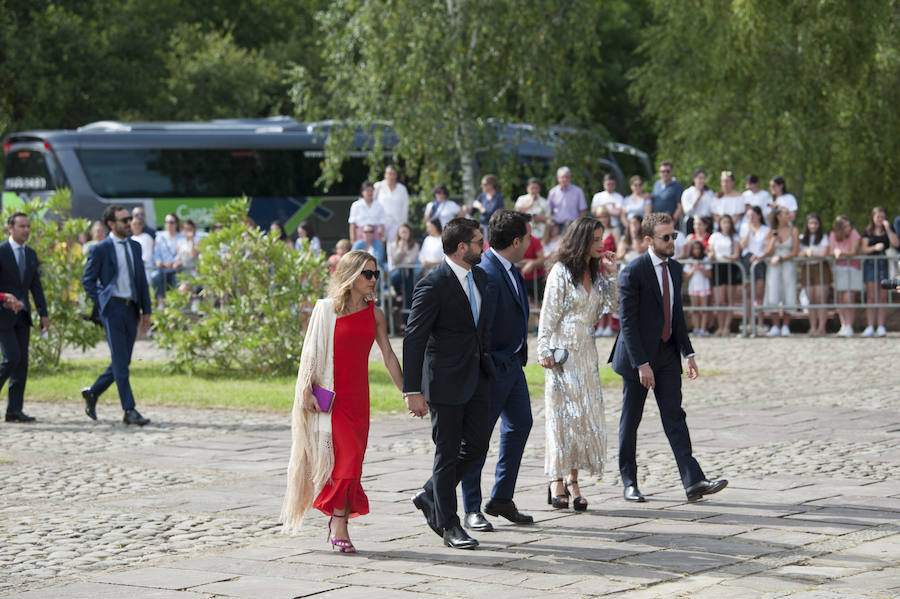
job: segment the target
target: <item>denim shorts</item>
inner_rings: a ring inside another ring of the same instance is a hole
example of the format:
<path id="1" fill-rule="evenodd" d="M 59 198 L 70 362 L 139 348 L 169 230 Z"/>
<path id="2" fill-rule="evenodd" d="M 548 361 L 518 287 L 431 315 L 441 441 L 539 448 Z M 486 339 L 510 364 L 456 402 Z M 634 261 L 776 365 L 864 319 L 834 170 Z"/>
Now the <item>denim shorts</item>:
<path id="1" fill-rule="evenodd" d="M 863 277 L 864 281 L 878 281 L 888 278 L 888 260 L 885 258 L 880 258 L 878 259 L 871 259 L 863 262 Z"/>

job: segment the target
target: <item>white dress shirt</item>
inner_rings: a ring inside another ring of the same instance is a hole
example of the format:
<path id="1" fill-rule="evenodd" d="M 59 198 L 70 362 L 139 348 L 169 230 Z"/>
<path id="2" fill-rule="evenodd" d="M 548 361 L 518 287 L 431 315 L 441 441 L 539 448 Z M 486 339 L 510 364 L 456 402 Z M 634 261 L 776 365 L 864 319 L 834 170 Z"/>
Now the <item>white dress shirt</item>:
<path id="1" fill-rule="evenodd" d="M 651 258 L 659 287 L 661 295 L 663 295 L 663 288 L 662 269 L 661 265 L 665 260 L 657 256 L 653 251 L 652 247 L 647 249 Z M 674 319 L 674 299 L 675 293 L 681 293 L 681 289 L 675 289 L 670 269 L 671 265 L 667 264 L 666 272 L 668 279 L 670 294 L 669 293 L 670 311 L 670 318 Z M 674 336 L 674 328 L 670 321 L 670 329 Z M 696 354 L 692 353 L 685 356 L 689 358 Z"/>
<path id="2" fill-rule="evenodd" d="M 129 256 L 125 254 L 128 249 L 128 240 L 120 238 L 113 234 L 111 236 L 114 244 L 116 255 L 118 270 L 118 275 L 116 281 L 115 288 L 112 295 L 119 298 L 130 299 L 134 297 L 132 293 L 132 284 L 131 275 L 129 271 L 129 264 L 133 258 L 133 253 Z"/>
<path id="3" fill-rule="evenodd" d="M 467 298 L 469 298 L 469 289 L 467 280 L 467 276 L 470 270 L 459 265 L 445 256 L 445 261 L 450 267 L 458 279 L 461 286 Z M 474 282 L 474 274 L 473 277 L 473 290 L 475 294 L 475 300 L 479 316 L 481 314 L 482 302 L 481 296 L 477 286 Z"/>

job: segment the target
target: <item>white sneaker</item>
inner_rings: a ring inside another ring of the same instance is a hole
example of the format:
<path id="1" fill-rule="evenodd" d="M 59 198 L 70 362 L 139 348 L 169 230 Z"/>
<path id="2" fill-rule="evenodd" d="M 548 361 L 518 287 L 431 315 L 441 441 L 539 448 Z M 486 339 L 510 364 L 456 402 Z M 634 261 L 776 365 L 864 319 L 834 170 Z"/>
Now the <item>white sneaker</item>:
<path id="1" fill-rule="evenodd" d="M 780 328 L 776 326 L 772 326 L 766 335 L 768 337 L 777 337 L 781 336 L 781 332 Z"/>
<path id="2" fill-rule="evenodd" d="M 837 333 L 836 335 L 842 337 L 848 337 L 848 338 L 853 336 L 853 330 L 851 326 L 847 325 L 843 325 Z"/>
<path id="3" fill-rule="evenodd" d="M 781 336 L 786 337 L 791 335 L 788 325 L 782 325 L 781 330 Z"/>
<path id="4" fill-rule="evenodd" d="M 614 336 L 615 333 L 611 327 L 605 327 L 602 332 L 602 336 L 605 337 L 610 337 Z"/>
<path id="5" fill-rule="evenodd" d="M 872 326 L 867 326 L 861 334 L 861 336 L 865 338 L 872 337 L 874 336 L 874 327 Z"/>
<path id="6" fill-rule="evenodd" d="M 877 328 L 875 332 L 875 336 L 878 337 L 885 337 L 886 335 L 886 330 L 884 326 L 882 325 Z"/>

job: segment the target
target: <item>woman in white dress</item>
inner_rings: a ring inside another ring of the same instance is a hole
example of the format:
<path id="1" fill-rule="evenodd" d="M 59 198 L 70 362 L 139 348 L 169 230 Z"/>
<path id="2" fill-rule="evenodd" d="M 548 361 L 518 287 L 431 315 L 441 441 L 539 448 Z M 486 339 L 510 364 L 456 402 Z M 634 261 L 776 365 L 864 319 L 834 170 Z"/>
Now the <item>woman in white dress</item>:
<path id="1" fill-rule="evenodd" d="M 593 326 L 602 313 L 615 311 L 619 305 L 615 253 L 603 250 L 604 229 L 601 223 L 589 217 L 580 217 L 565 230 L 558 251 L 558 260 L 549 273 L 540 316 L 538 334 L 538 354 L 546 375 L 545 394 L 545 472 L 552 477 L 547 500 L 556 510 L 569 508 L 569 496 L 573 496 L 572 507 L 577 511 L 587 510 L 587 500 L 582 497 L 578 483 L 578 469 L 585 469 L 593 475 L 602 475 L 606 454 L 606 432 L 604 406 L 598 369 L 598 356 L 593 336 Z M 557 363 L 554 353 L 553 349 L 564 349 L 569 353 L 561 363 Z M 600 265 L 607 275 L 601 277 Z"/>
<path id="2" fill-rule="evenodd" d="M 789 327 L 790 317 L 787 310 L 795 309 L 797 304 L 797 276 L 795 259 L 799 252 L 799 235 L 797 229 L 790 224 L 792 211 L 777 205 L 772 214 L 772 228 L 768 234 L 764 256 L 770 259 L 767 269 L 766 280 L 765 304 L 771 307 L 783 306 L 780 310 L 770 314 L 773 324 L 767 336 L 773 337 L 790 335 Z"/>

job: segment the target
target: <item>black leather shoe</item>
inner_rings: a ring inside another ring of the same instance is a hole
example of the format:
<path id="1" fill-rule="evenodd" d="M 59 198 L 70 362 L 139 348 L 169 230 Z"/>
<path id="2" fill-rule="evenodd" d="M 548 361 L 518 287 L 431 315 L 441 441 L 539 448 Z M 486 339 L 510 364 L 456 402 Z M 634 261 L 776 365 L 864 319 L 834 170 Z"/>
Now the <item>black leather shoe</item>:
<path id="1" fill-rule="evenodd" d="M 630 485 L 625 487 L 623 495 L 626 501 L 635 502 L 645 502 L 646 500 L 643 494 L 641 493 L 636 485 Z"/>
<path id="2" fill-rule="evenodd" d="M 493 531 L 493 526 L 485 517 L 481 512 L 470 512 L 465 514 L 464 523 L 464 527 L 468 529 L 483 532 L 489 532 Z"/>
<path id="3" fill-rule="evenodd" d="M 444 530 L 443 537 L 444 544 L 448 547 L 456 549 L 473 549 L 479 544 L 477 540 L 468 535 L 458 523 L 452 527 Z"/>
<path id="4" fill-rule="evenodd" d="M 513 500 L 492 499 L 485 504 L 484 509 L 485 513 L 494 516 L 500 516 L 515 524 L 533 524 L 534 518 L 530 515 L 519 512 Z"/>
<path id="5" fill-rule="evenodd" d="M 434 519 L 434 507 L 433 500 L 430 494 L 423 489 L 418 492 L 412 499 L 412 501 L 416 508 L 422 511 L 428 525 L 434 533 L 443 538 L 444 534 L 443 529 L 437 526 Z"/>
<path id="6" fill-rule="evenodd" d="M 36 421 L 35 417 L 30 416 L 22 412 L 7 412 L 5 415 L 5 422 L 20 422 L 24 423 Z"/>
<path id="7" fill-rule="evenodd" d="M 123 418 L 123 422 L 127 425 L 136 424 L 134 425 L 143 426 L 150 423 L 150 419 L 144 417 L 135 409 L 125 411 Z"/>
<path id="8" fill-rule="evenodd" d="M 719 492 L 727 486 L 728 481 L 723 479 L 712 481 L 702 480 L 686 488 L 687 499 L 690 503 L 701 499 L 704 495 L 708 495 Z"/>
<path id="9" fill-rule="evenodd" d="M 81 390 L 82 397 L 85 399 L 85 412 L 87 416 L 93 420 L 97 420 L 97 416 L 95 411 L 98 398 L 93 392 L 92 394 L 90 387 L 86 387 Z"/>

